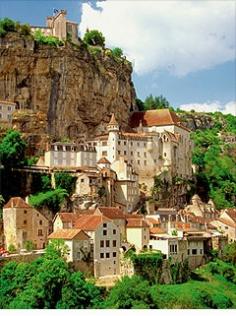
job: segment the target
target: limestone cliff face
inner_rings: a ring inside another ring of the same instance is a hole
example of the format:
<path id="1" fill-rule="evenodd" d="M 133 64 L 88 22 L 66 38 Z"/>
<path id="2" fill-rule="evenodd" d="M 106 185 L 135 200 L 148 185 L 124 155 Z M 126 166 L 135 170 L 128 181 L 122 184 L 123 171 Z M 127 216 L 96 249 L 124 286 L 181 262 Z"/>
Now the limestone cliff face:
<path id="1" fill-rule="evenodd" d="M 135 90 L 131 79 L 132 67 L 127 61 L 117 62 L 104 54 L 94 57 L 82 43 L 77 47 L 67 44 L 63 47 L 37 46 L 33 40 L 22 38 L 15 32 L 0 40 L 0 98 L 15 101 L 21 110 L 31 110 L 31 116 L 41 114 L 41 133 L 49 134 L 50 138 L 59 139 L 65 137 L 72 139 L 76 139 L 82 135 L 90 136 L 100 132 L 109 120 L 110 114 L 114 112 L 120 124 L 125 127 L 128 121 L 129 112 L 135 109 Z M 25 133 L 29 132 L 34 135 L 34 130 L 27 129 L 29 116 L 29 112 L 24 118 L 24 113 L 16 114 L 13 123 Z M 44 124 L 42 121 L 44 115 Z"/>
<path id="2" fill-rule="evenodd" d="M 177 113 L 181 120 L 184 125 L 192 131 L 194 131 L 198 129 L 202 130 L 207 129 L 213 128 L 216 122 L 212 116 L 212 115 L 205 113 L 201 113 L 193 112 L 195 113 L 187 112 L 183 112 L 181 113 Z"/>

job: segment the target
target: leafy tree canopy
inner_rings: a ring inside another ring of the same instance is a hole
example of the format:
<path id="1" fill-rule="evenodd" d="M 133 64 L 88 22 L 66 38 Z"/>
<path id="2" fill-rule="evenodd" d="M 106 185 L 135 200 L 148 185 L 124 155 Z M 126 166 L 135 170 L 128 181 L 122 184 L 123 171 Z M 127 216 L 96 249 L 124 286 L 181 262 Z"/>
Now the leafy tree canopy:
<path id="1" fill-rule="evenodd" d="M 9 167 L 22 165 L 24 162 L 26 144 L 23 140 L 21 136 L 20 132 L 13 130 L 9 130 L 4 138 L 0 144 L 0 159 L 5 167 Z"/>
<path id="2" fill-rule="evenodd" d="M 99 46 L 104 47 L 105 45 L 105 38 L 101 32 L 97 30 L 86 30 L 86 32 L 84 36 L 83 40 L 86 44 L 94 46 Z"/>
<path id="3" fill-rule="evenodd" d="M 55 177 L 55 181 L 57 190 L 58 189 L 62 189 L 66 190 L 67 194 L 69 195 L 73 193 L 75 187 L 76 177 L 71 176 L 69 173 L 63 172 L 58 172 L 54 175 Z"/>

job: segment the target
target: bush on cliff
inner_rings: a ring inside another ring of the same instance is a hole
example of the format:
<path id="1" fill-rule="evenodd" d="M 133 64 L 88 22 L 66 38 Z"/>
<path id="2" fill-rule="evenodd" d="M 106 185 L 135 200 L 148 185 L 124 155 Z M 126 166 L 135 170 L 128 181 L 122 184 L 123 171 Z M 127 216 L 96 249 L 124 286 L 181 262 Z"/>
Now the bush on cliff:
<path id="1" fill-rule="evenodd" d="M 36 43 L 44 45 L 55 46 L 53 47 L 63 46 L 64 43 L 56 37 L 51 35 L 47 36 L 43 34 L 41 30 L 36 30 L 34 34 L 34 38 L 36 42 Z"/>
<path id="2" fill-rule="evenodd" d="M 86 32 L 84 36 L 83 40 L 87 45 L 98 46 L 105 47 L 105 38 L 102 33 L 97 30 L 86 30 Z"/>

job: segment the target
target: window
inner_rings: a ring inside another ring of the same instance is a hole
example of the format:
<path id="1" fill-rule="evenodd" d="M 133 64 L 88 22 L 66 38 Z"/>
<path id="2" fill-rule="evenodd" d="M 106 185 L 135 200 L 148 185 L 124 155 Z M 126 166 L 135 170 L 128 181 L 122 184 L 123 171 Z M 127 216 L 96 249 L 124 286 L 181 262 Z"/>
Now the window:
<path id="1" fill-rule="evenodd" d="M 121 153 L 120 149 L 119 151 L 118 149 L 118 155 L 122 154 Z"/>
<path id="2" fill-rule="evenodd" d="M 105 230 L 103 230 L 103 236 L 106 236 L 107 235 L 107 231 Z"/>
<path id="3" fill-rule="evenodd" d="M 190 255 L 190 249 L 188 249 L 188 255 Z"/>
<path id="4" fill-rule="evenodd" d="M 0 110 L 2 110 L 2 106 L 0 104 Z"/>
<path id="5" fill-rule="evenodd" d="M 84 181 L 84 179 L 80 179 L 82 180 L 79 182 L 83 183 Z"/>
<path id="6" fill-rule="evenodd" d="M 43 234 L 42 229 L 39 229 L 38 232 L 38 236 L 43 236 Z"/>
<path id="7" fill-rule="evenodd" d="M 103 248 L 104 246 L 104 241 L 102 239 L 100 242 L 100 247 Z"/>
<path id="8" fill-rule="evenodd" d="M 8 106 L 8 111 L 11 111 L 11 106 Z"/>
<path id="9" fill-rule="evenodd" d="M 133 156 L 133 151 L 131 151 L 131 156 Z"/>
<path id="10" fill-rule="evenodd" d="M 39 225 L 42 225 L 42 220 L 40 220 L 39 223 Z"/>
<path id="11" fill-rule="evenodd" d="M 192 249 L 192 255 L 197 255 L 197 249 Z"/>
<path id="12" fill-rule="evenodd" d="M 114 228 L 113 230 L 113 235 L 117 234 L 116 233 L 116 230 Z"/>
<path id="13" fill-rule="evenodd" d="M 166 157 L 166 153 L 164 151 L 164 157 Z"/>
<path id="14" fill-rule="evenodd" d="M 124 145 L 126 145 L 126 141 L 124 141 Z"/>
<path id="15" fill-rule="evenodd" d="M 24 210 L 24 214 L 27 214 L 27 210 Z"/>
<path id="16" fill-rule="evenodd" d="M 113 257 L 116 257 L 116 252 L 113 252 Z"/>
<path id="17" fill-rule="evenodd" d="M 202 256 L 203 252 L 203 249 L 200 249 L 200 253 Z"/>
<path id="18" fill-rule="evenodd" d="M 102 142 L 102 146 L 107 146 L 107 142 Z"/>
<path id="19" fill-rule="evenodd" d="M 100 253 L 100 258 L 104 258 L 104 253 Z"/>
<path id="20" fill-rule="evenodd" d="M 108 240 L 106 240 L 106 247 L 110 247 L 110 241 Z"/>
<path id="21" fill-rule="evenodd" d="M 103 227 L 106 228 L 107 228 L 107 223 L 103 223 Z"/>
<path id="22" fill-rule="evenodd" d="M 137 142 L 137 146 L 139 147 L 139 142 Z"/>
<path id="23" fill-rule="evenodd" d="M 24 220 L 23 224 L 24 223 L 25 226 L 27 224 L 27 220 Z"/>
<path id="24" fill-rule="evenodd" d="M 0 113 L 0 118 L 2 118 L 2 113 Z"/>
<path id="25" fill-rule="evenodd" d="M 132 145 L 130 146 L 133 146 L 133 142 L 129 143 Z"/>
<path id="26" fill-rule="evenodd" d="M 116 247 L 116 240 L 113 240 L 113 247 Z"/>
<path id="27" fill-rule="evenodd" d="M 138 165 L 140 165 L 140 160 L 137 160 Z"/>
<path id="28" fill-rule="evenodd" d="M 11 114 L 8 114 L 7 116 L 8 120 L 11 120 L 12 117 Z"/>
<path id="29" fill-rule="evenodd" d="M 149 249 L 152 250 L 153 248 L 153 246 L 151 245 L 149 245 Z"/>
<path id="30" fill-rule="evenodd" d="M 124 155 L 126 155 L 126 151 L 124 151 Z"/>
<path id="31" fill-rule="evenodd" d="M 80 260 L 80 252 L 77 252 L 77 259 Z"/>
<path id="32" fill-rule="evenodd" d="M 120 143 L 122 142 L 118 141 L 118 145 L 122 144 Z"/>
<path id="33" fill-rule="evenodd" d="M 137 151 L 137 156 L 140 157 L 140 153 L 138 152 Z"/>
<path id="34" fill-rule="evenodd" d="M 110 258 L 110 253 L 106 253 L 106 258 Z"/>
<path id="35" fill-rule="evenodd" d="M 144 153 L 144 157 L 147 157 L 147 155 L 145 151 Z"/>
<path id="36" fill-rule="evenodd" d="M 107 156 L 107 151 L 102 151 L 102 156 Z"/>
<path id="37" fill-rule="evenodd" d="M 145 159 L 144 161 L 144 165 L 146 166 L 147 165 L 147 161 Z"/>

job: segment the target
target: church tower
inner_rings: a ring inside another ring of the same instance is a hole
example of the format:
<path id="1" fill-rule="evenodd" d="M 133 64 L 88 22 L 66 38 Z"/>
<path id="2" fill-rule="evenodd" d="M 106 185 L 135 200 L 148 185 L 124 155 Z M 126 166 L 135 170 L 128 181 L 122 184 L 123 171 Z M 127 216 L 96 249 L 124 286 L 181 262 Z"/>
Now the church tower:
<path id="1" fill-rule="evenodd" d="M 108 159 L 111 163 L 117 160 L 118 158 L 118 151 L 117 146 L 118 148 L 119 130 L 119 125 L 115 117 L 114 113 L 113 112 L 110 121 L 107 126 L 108 134 L 109 132 L 108 143 Z"/>

